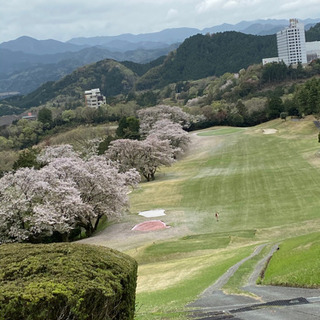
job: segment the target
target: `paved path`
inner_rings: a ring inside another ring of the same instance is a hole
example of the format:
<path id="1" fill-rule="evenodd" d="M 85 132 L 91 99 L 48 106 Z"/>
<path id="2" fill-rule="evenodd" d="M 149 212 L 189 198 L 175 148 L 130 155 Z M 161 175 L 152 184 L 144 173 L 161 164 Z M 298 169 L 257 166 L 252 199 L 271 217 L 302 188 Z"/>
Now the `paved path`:
<path id="1" fill-rule="evenodd" d="M 244 320 L 320 320 L 320 289 L 308 289 L 284 287 L 266 286 L 260 286 L 254 285 L 267 260 L 277 250 L 278 245 L 273 246 L 269 254 L 258 263 L 250 277 L 247 284 L 242 289 L 257 296 L 258 300 L 248 296 L 236 295 L 225 295 L 221 289 L 240 266 L 246 261 L 259 253 L 265 245 L 260 245 L 250 256 L 244 259 L 232 267 L 211 286 L 202 293 L 198 300 L 187 306 L 197 311 L 191 313 L 191 318 L 200 320 L 219 319 Z"/>

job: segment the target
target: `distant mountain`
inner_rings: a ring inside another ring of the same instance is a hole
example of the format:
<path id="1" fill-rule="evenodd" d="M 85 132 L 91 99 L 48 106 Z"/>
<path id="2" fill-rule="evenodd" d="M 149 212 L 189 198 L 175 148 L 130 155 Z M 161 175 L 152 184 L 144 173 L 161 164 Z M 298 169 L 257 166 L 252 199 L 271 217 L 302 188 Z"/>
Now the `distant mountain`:
<path id="1" fill-rule="evenodd" d="M 280 20 L 276 19 L 268 19 L 264 20 L 260 19 L 259 20 L 249 21 L 243 21 L 238 23 L 234 25 L 228 24 L 224 24 L 201 30 L 203 31 L 200 32 L 204 34 L 209 33 L 215 33 L 227 31 L 235 31 L 255 35 L 271 35 L 281 30 L 289 25 L 289 20 L 283 19 Z M 316 19 L 308 19 L 303 20 L 301 19 L 297 19 L 306 25 L 313 25 L 320 22 L 320 18 Z M 306 28 L 307 31 L 310 28 Z"/>
<path id="2" fill-rule="evenodd" d="M 7 49 L 15 52 L 18 51 L 30 54 L 40 55 L 51 54 L 66 52 L 72 52 L 79 51 L 88 46 L 77 45 L 69 43 L 62 42 L 55 40 L 50 39 L 48 40 L 37 40 L 30 37 L 25 36 L 6 42 L 0 43 L 0 48 Z"/>
<path id="3" fill-rule="evenodd" d="M 38 55 L 30 54 L 19 51 L 13 51 L 0 47 L 0 54 L 1 58 L 0 62 L 1 66 L 0 71 L 0 78 L 4 78 L 9 74 L 17 72 L 21 72 L 21 71 L 40 64 L 44 64 L 55 63 L 61 60 L 61 56 L 55 55 Z"/>
<path id="4" fill-rule="evenodd" d="M 69 39 L 68 43 L 79 45 L 102 46 L 107 47 L 111 43 L 117 40 L 124 41 L 131 43 L 143 43 L 147 42 L 154 43 L 158 42 L 166 45 L 175 43 L 182 42 L 188 37 L 200 32 L 200 30 L 195 28 L 174 28 L 170 29 L 166 29 L 162 31 L 158 32 L 141 34 L 136 35 L 130 34 L 124 34 L 116 36 L 105 36 L 84 38 L 84 37 Z"/>
<path id="5" fill-rule="evenodd" d="M 66 42 L 62 42 L 50 39 L 48 40 L 37 40 L 30 37 L 24 36 L 17 39 L 1 43 L 0 48 L 32 54 L 40 55 L 79 51 L 87 47 L 100 46 L 112 51 L 122 52 L 139 49 L 146 49 L 144 50 L 164 48 L 171 44 L 183 42 L 186 38 L 200 33 L 204 34 L 209 33 L 215 33 L 229 31 L 235 31 L 249 34 L 260 35 L 274 34 L 277 29 L 288 26 L 289 21 L 284 19 L 280 20 L 274 19 L 261 20 L 263 19 L 252 21 L 242 21 L 236 24 L 222 24 L 201 30 L 196 28 L 175 28 L 167 29 L 157 32 L 133 35 L 129 33 L 115 36 L 81 37 L 77 38 L 73 38 Z M 312 26 L 320 22 L 320 18 L 316 19 L 298 19 L 305 24 Z"/>
<path id="6" fill-rule="evenodd" d="M 214 33 L 230 31 L 234 31 L 257 35 L 262 32 L 266 34 L 273 34 L 275 29 L 280 29 L 289 24 L 289 20 L 274 20 L 271 19 L 267 20 L 243 21 L 236 24 L 223 24 L 201 30 L 196 28 L 176 28 L 166 29 L 162 31 L 135 35 L 131 34 L 124 34 L 116 36 L 111 36 L 91 37 L 85 38 L 83 37 L 71 39 L 67 42 L 76 45 L 99 46 L 107 47 L 110 51 L 116 42 L 129 44 L 148 43 L 153 44 L 158 43 L 158 45 L 162 45 L 182 42 L 189 37 L 198 34 Z M 120 49 L 116 44 L 115 48 Z M 320 17 L 319 19 L 316 21 L 320 21 Z"/>
<path id="7" fill-rule="evenodd" d="M 283 25 L 263 24 L 258 23 L 256 24 L 251 25 L 245 29 L 242 30 L 243 33 L 247 34 L 262 35 L 266 35 L 275 34 L 279 31 L 283 29 L 284 29 L 285 26 Z"/>
<path id="8" fill-rule="evenodd" d="M 151 50 L 167 48 L 170 44 L 159 42 L 146 41 L 142 42 L 131 42 L 123 40 L 113 40 L 113 41 L 100 45 L 99 47 L 108 49 L 109 51 L 118 52 L 124 52 L 142 49 L 143 50 Z M 179 43 L 182 42 L 181 40 Z"/>
<path id="9" fill-rule="evenodd" d="M 70 73 L 79 67 L 106 59 L 112 59 L 120 61 L 128 60 L 138 63 L 146 63 L 156 59 L 160 56 L 166 55 L 171 51 L 175 49 L 179 45 L 172 45 L 169 47 L 151 50 L 140 49 L 124 52 L 113 52 L 103 48 L 95 47 L 87 48 L 77 52 L 60 53 L 52 55 L 45 55 L 41 56 L 28 54 L 20 52 L 13 52 L 6 49 L 0 49 L 1 63 L 3 65 L 0 70 L 0 92 L 13 91 L 17 91 L 23 94 L 31 92 L 47 81 L 55 81 Z"/>
<path id="10" fill-rule="evenodd" d="M 33 92 L 16 100 L 14 106 L 23 110 L 34 106 L 38 106 L 49 101 L 54 102 L 59 100 L 59 103 L 71 101 L 75 103 L 83 102 L 83 91 L 98 87 L 108 97 L 123 94 L 127 94 L 132 90 L 145 90 L 161 88 L 168 84 L 186 80 L 194 80 L 210 76 L 219 76 L 226 72 L 239 72 L 240 69 L 245 68 L 252 64 L 261 62 L 262 57 L 276 55 L 276 39 L 275 35 L 267 36 L 257 36 L 234 32 L 226 32 L 212 35 L 205 35 L 199 34 L 188 38 L 174 51 L 164 58 L 160 58 L 145 65 L 141 65 L 128 61 L 122 63 L 107 59 L 78 69 L 60 80 L 46 83 Z"/>
<path id="11" fill-rule="evenodd" d="M 46 81 L 54 81 L 73 71 L 77 67 L 107 58 L 122 61 L 128 60 L 138 63 L 146 63 L 170 52 L 186 39 L 199 34 L 210 34 L 231 31 L 241 32 L 246 34 L 265 35 L 273 34 L 289 24 L 289 20 L 268 20 L 243 21 L 235 25 L 224 24 L 201 30 L 194 28 L 178 28 L 168 29 L 158 32 L 134 35 L 130 34 L 124 34 L 117 36 L 82 38 L 75 38 L 65 42 L 53 40 L 37 40 L 26 36 L 0 44 L 0 92 L 11 91 L 18 91 L 24 94 L 32 91 Z M 320 19 L 311 19 L 301 20 L 305 25 L 307 30 L 320 20 Z M 317 38 L 313 36 L 311 40 Z"/>

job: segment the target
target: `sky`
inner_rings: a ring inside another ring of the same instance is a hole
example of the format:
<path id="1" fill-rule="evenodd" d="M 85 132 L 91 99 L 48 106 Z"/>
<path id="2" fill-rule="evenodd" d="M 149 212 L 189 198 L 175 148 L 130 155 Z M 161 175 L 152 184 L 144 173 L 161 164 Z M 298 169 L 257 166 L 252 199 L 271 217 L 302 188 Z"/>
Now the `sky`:
<path id="1" fill-rule="evenodd" d="M 260 19 L 320 18 L 319 0 L 94 0 L 90 1 L 86 0 L 3 0 L 0 9 L 0 43 L 15 39 L 21 36 L 29 36 L 40 40 L 49 39 L 64 41 L 77 37 L 109 36 L 127 33 L 137 34 L 155 32 L 169 28 L 188 27 L 202 29 L 212 27 L 224 23 L 235 24 L 244 20 L 249 21 Z"/>

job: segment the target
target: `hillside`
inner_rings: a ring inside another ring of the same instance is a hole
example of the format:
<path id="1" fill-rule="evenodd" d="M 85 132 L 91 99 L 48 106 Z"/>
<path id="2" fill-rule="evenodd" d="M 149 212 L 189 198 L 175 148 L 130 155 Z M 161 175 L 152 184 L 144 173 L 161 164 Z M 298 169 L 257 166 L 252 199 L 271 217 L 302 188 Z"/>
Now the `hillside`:
<path id="1" fill-rule="evenodd" d="M 263 57 L 270 56 L 275 56 L 277 52 L 275 36 L 260 36 L 246 35 L 242 33 L 232 32 L 226 32 L 209 35 L 196 35 L 185 40 L 176 51 L 170 54 L 162 66 L 149 70 L 137 83 L 137 89 L 149 89 L 157 87 L 162 87 L 170 83 L 186 80 L 194 80 L 204 78 L 210 76 L 219 76 L 227 72 L 237 72 L 243 68 L 247 68 L 250 64 L 260 63 Z"/>
<path id="2" fill-rule="evenodd" d="M 307 42 L 316 41 L 320 41 L 320 22 L 309 29 L 306 33 L 306 40 Z"/>
<path id="3" fill-rule="evenodd" d="M 128 60 L 137 63 L 146 63 L 156 59 L 160 56 L 166 55 L 171 51 L 177 48 L 178 44 L 174 45 L 168 45 L 162 48 L 149 49 L 137 48 L 138 49 L 122 52 L 116 52 L 100 47 L 92 47 L 83 49 L 76 52 L 68 52 L 52 54 L 39 55 L 13 51 L 4 48 L 0 48 L 1 61 L 0 80 L 0 92 L 17 91 L 22 94 L 26 94 L 35 90 L 44 83 L 48 81 L 56 81 L 69 74 L 79 67 L 105 59 L 113 59 L 119 61 L 124 61 Z"/>
<path id="4" fill-rule="evenodd" d="M 129 100 L 135 100 L 140 107 L 155 105 L 163 99 L 170 97 L 175 104 L 177 97 L 185 103 L 190 99 L 210 93 L 208 100 L 216 99 L 220 100 L 223 96 L 233 102 L 257 91 L 261 90 L 271 82 L 287 81 L 287 82 L 310 78 L 317 73 L 317 63 L 306 70 L 288 70 L 279 66 L 278 70 L 270 70 L 277 67 L 260 68 L 254 67 L 247 74 L 242 76 L 237 80 L 226 75 L 226 79 L 219 81 L 221 89 L 213 84 L 214 90 L 210 89 L 208 77 L 218 77 L 226 73 L 237 73 L 255 64 L 261 65 L 261 58 L 276 55 L 276 41 L 275 36 L 256 36 L 233 32 L 191 36 L 187 39 L 174 52 L 145 64 L 139 64 L 132 61 L 117 62 L 113 60 L 105 60 L 80 68 L 59 81 L 46 83 L 33 92 L 25 96 L 2 100 L 0 114 L 3 115 L 15 113 L 50 102 L 49 105 L 63 104 L 71 102 L 73 106 L 83 105 L 83 91 L 96 87 L 100 88 L 110 101 L 125 102 Z M 70 58 L 67 63 L 52 64 L 50 70 L 57 77 L 61 76 L 66 64 L 70 69 L 76 67 L 80 60 Z M 18 77 L 13 77 L 13 81 L 22 85 L 30 86 L 35 85 L 35 81 L 29 79 L 27 75 L 22 74 Z M 40 78 L 47 73 L 39 66 L 33 74 L 35 78 Z M 320 25 L 317 25 L 306 33 L 317 34 Z M 87 61 L 94 55 L 94 49 L 88 48 Z M 200 80 L 193 89 L 190 82 Z M 174 97 L 174 92 L 180 95 Z M 262 92 L 262 97 L 267 95 Z M 12 91 L 11 87 L 6 91 Z M 3 83 L 8 83 L 3 79 Z"/>
<path id="5" fill-rule="evenodd" d="M 1 65 L 0 72 L 0 92 L 17 91 L 24 95 L 31 92 L 47 81 L 57 81 L 74 70 L 78 67 L 104 59 L 113 59 L 119 61 L 132 61 L 138 63 L 146 63 L 153 60 L 174 50 L 188 37 L 200 34 L 234 31 L 246 34 L 267 35 L 273 34 L 282 29 L 288 24 L 288 20 L 268 20 L 243 21 L 235 25 L 224 24 L 201 30 L 193 28 L 176 28 L 163 30 L 159 32 L 135 35 L 131 34 L 124 34 L 117 36 L 106 36 L 86 38 L 77 38 L 64 42 L 53 40 L 37 40 L 30 37 L 23 37 L 0 44 Z M 305 24 L 307 41 L 314 41 L 320 38 L 318 28 L 311 28 L 309 37 L 309 28 L 314 26 L 319 19 L 302 20 Z M 168 78 L 173 77 L 169 73 Z"/>
<path id="6" fill-rule="evenodd" d="M 177 50 L 170 53 L 164 62 L 161 58 L 149 64 L 139 65 L 131 62 L 121 63 L 115 62 L 111 65 L 118 65 L 117 69 L 111 68 L 100 68 L 110 64 L 110 60 L 106 60 L 93 64 L 88 67 L 83 67 L 55 83 L 47 83 L 25 97 L 19 98 L 15 104 L 23 109 L 38 105 L 62 95 L 77 98 L 81 98 L 80 91 L 87 88 L 99 87 L 105 95 L 110 96 L 121 94 L 127 94 L 131 89 L 142 90 L 163 87 L 168 84 L 184 80 L 198 79 L 213 75 L 218 76 L 226 72 L 237 72 L 251 64 L 262 61 L 260 57 L 273 55 L 276 46 L 274 36 L 268 36 L 262 37 L 233 32 L 226 32 L 208 36 L 198 35 L 188 38 Z M 130 80 L 122 77 L 120 70 L 126 70 L 132 68 Z M 53 71 L 58 72 L 59 68 L 55 68 L 52 64 Z M 74 88 L 80 87 L 76 94 Z M 77 62 L 70 60 L 71 65 Z"/>
<path id="7" fill-rule="evenodd" d="M 33 92 L 21 98 L 16 98 L 11 100 L 12 105 L 17 105 L 22 109 L 24 109 L 43 104 L 50 100 L 57 100 L 57 103 L 61 102 L 65 102 L 69 100 L 77 103 L 83 100 L 84 91 L 93 88 L 100 88 L 102 93 L 105 95 L 111 96 L 123 93 L 128 93 L 133 87 L 137 77 L 132 71 L 120 63 L 113 60 L 102 60 L 102 61 L 80 68 L 56 82 L 48 82 Z"/>

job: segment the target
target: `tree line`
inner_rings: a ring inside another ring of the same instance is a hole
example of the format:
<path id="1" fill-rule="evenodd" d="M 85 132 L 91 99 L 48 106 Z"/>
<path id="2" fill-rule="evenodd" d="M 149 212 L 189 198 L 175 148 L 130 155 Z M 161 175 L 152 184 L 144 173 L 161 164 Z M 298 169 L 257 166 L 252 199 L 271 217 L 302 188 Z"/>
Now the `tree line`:
<path id="1" fill-rule="evenodd" d="M 97 140 L 94 146 L 82 152 L 76 152 L 70 145 L 48 146 L 42 150 L 32 149 L 22 154 L 13 171 L 6 173 L 0 180 L 0 243 L 15 242 L 38 242 L 69 241 L 79 236 L 84 229 L 87 237 L 96 231 L 102 216 L 109 220 L 120 217 L 128 206 L 128 188 L 136 188 L 142 176 L 148 181 L 155 179 L 155 174 L 161 166 L 169 166 L 187 150 L 190 138 L 182 128 L 188 126 L 189 116 L 178 107 L 159 106 L 148 110 L 141 110 L 140 117 L 142 125 L 140 130 L 139 121 L 128 118 L 122 121 L 118 134 L 125 136 L 131 129 L 133 133 L 139 129 L 139 135 L 144 138 L 138 141 L 136 135 L 130 135 L 132 139 L 122 139 L 117 135 L 102 152 Z M 153 118 L 153 123 L 144 123 L 149 117 Z"/>

